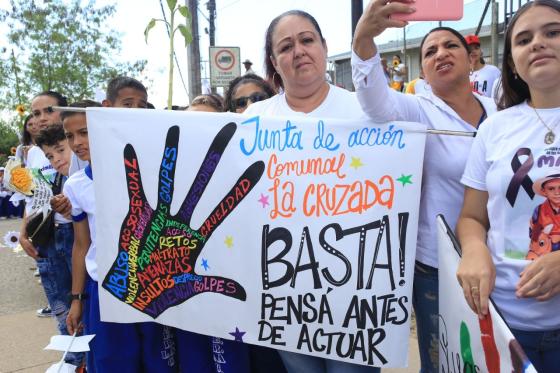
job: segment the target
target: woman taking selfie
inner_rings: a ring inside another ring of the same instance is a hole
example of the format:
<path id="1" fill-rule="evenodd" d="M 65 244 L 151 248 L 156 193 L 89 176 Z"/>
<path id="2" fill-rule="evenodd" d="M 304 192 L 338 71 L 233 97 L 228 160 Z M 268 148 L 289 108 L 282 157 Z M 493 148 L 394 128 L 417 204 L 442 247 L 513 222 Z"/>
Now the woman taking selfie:
<path id="1" fill-rule="evenodd" d="M 407 95 L 395 91 L 387 87 L 378 51 L 373 39 L 390 27 L 404 27 L 406 22 L 389 18 L 393 13 L 410 13 L 414 11 L 411 1 L 393 2 L 386 0 L 372 0 L 358 23 L 354 36 L 352 62 L 354 85 L 363 110 L 376 122 L 408 121 L 426 124 L 429 128 L 473 132 L 485 118 L 496 110 L 493 100 L 473 93 L 469 81 L 470 68 L 468 47 L 464 38 L 454 29 L 443 27 L 434 28 L 423 39 L 420 46 L 420 61 L 425 80 L 431 89 L 421 96 Z M 463 198 L 463 187 L 460 180 L 472 142 L 470 137 L 428 135 L 426 142 L 419 219 L 413 294 L 413 304 L 416 317 L 422 372 L 438 372 L 438 357 L 439 345 L 438 338 L 438 266 L 436 216 L 442 213 L 451 227 L 456 225 Z"/>

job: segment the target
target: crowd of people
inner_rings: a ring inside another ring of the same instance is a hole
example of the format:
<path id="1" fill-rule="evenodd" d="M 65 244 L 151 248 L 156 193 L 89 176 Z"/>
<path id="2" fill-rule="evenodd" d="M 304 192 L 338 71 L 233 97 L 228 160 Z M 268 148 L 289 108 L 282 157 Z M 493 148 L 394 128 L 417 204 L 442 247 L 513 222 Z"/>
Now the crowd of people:
<path id="1" fill-rule="evenodd" d="M 223 97 L 217 94 L 198 95 L 187 107 L 173 107 L 177 110 L 243 113 L 250 115 L 326 117 L 344 119 L 371 119 L 379 123 L 398 120 L 421 123 L 433 129 L 477 132 L 476 138 L 429 135 L 426 142 L 412 300 L 416 318 L 422 373 L 439 371 L 438 284 L 438 265 L 435 217 L 441 213 L 457 231 L 463 253 L 457 276 L 468 304 L 482 319 L 487 315 L 490 295 L 538 372 L 555 372 L 560 363 L 560 229 L 560 144 L 560 84 L 560 3 L 555 0 L 534 0 L 521 7 L 511 20 L 506 31 L 501 72 L 485 64 L 477 35 L 465 36 L 450 27 L 437 27 L 425 35 L 420 45 L 421 77 L 404 93 L 407 70 L 397 55 L 389 65 L 381 58 L 374 39 L 389 27 L 405 27 L 407 22 L 391 18 L 391 14 L 414 12 L 413 1 L 371 0 L 357 25 L 352 45 L 352 72 L 356 93 L 337 87 L 326 80 L 327 43 L 314 16 L 299 10 L 288 11 L 274 18 L 265 33 L 265 78 L 253 73 L 249 59 L 244 62 L 247 73 L 231 81 Z M 52 185 L 53 230 L 48 240 L 38 245 L 27 230 L 33 213 L 28 195 L 19 242 L 27 254 L 36 260 L 49 307 L 40 313 L 53 313 L 61 335 L 80 331 L 96 335 L 87 354 L 68 353 L 66 362 L 87 368 L 88 372 L 337 372 L 377 372 L 381 369 L 223 340 L 219 340 L 227 364 L 215 365 L 212 352 L 217 339 L 152 323 L 123 324 L 104 322 L 100 319 L 96 254 L 94 181 L 85 113 L 77 111 L 55 111 L 53 107 L 95 107 L 150 108 L 147 91 L 140 81 L 127 77 L 118 77 L 108 82 L 105 101 L 84 100 L 69 104 L 62 94 L 50 91 L 38 93 L 30 103 L 32 114 L 25 120 L 22 141 L 15 155 L 27 168 L 36 170 Z"/>

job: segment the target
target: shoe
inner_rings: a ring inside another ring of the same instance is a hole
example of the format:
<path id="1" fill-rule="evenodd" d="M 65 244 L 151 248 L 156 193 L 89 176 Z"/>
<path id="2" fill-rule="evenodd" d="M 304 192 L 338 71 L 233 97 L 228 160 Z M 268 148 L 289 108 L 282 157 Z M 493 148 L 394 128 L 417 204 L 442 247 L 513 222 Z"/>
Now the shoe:
<path id="1" fill-rule="evenodd" d="M 52 311 L 50 307 L 48 305 L 47 307 L 40 309 L 37 310 L 36 313 L 38 317 L 52 317 Z"/>
<path id="2" fill-rule="evenodd" d="M 40 277 L 40 274 L 38 269 L 37 268 L 34 272 L 34 276 L 36 277 Z"/>

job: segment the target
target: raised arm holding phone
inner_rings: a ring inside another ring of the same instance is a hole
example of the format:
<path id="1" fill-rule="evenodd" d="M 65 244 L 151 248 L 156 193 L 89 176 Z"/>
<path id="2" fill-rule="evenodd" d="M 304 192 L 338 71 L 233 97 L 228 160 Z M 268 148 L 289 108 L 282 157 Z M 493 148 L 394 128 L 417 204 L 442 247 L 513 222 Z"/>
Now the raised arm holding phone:
<path id="1" fill-rule="evenodd" d="M 395 14 L 409 14 L 412 19 L 420 1 L 401 1 L 373 0 L 368 5 L 356 28 L 353 45 L 352 65 L 354 85 L 363 111 L 378 123 L 399 120 L 423 123 L 430 128 L 474 132 L 486 117 L 497 110 L 493 100 L 473 93 L 469 81 L 470 64 L 467 44 L 463 36 L 454 29 L 443 27 L 434 28 L 422 39 L 420 61 L 425 80 L 432 88 L 422 96 L 406 95 L 387 87 L 374 38 L 390 27 L 402 28 L 407 25 L 407 21 L 395 18 Z M 445 136 L 427 136 L 419 222 L 413 294 L 413 304 L 417 318 L 417 326 L 422 372 L 438 372 L 438 271 L 436 225 L 436 215 L 442 213 L 453 228 L 456 224 L 463 199 L 463 187 L 460 180 L 472 142 L 472 138 Z"/>

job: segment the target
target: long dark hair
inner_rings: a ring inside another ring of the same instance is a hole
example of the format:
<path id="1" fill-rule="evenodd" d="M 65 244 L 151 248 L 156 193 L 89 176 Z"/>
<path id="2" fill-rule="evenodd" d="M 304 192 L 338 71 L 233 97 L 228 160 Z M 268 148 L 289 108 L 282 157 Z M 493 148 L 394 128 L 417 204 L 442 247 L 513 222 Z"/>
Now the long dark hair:
<path id="1" fill-rule="evenodd" d="M 283 13 L 273 19 L 267 29 L 265 37 L 265 73 L 268 80 L 273 86 L 277 90 L 284 87 L 282 79 L 277 72 L 272 63 L 271 58 L 273 54 L 272 37 L 275 31 L 275 29 L 280 20 L 287 16 L 298 16 L 308 20 L 313 26 L 318 33 L 323 43 L 326 42 L 322 34 L 320 27 L 315 18 L 305 11 L 299 10 L 291 10 Z"/>
<path id="2" fill-rule="evenodd" d="M 261 77 L 255 74 L 247 74 L 238 77 L 231 81 L 228 88 L 224 98 L 225 104 L 225 110 L 232 112 L 235 112 L 235 109 L 233 101 L 233 97 L 238 87 L 244 84 L 252 83 L 259 87 L 262 91 L 266 93 L 269 98 L 275 95 L 275 92 L 271 85 Z"/>
<path id="3" fill-rule="evenodd" d="M 537 6 L 546 6 L 560 12 L 560 2 L 556 0 L 537 0 L 527 3 L 518 10 L 508 25 L 504 38 L 504 47 L 501 80 L 501 86 L 503 91 L 498 103 L 498 109 L 501 110 L 517 105 L 531 98 L 529 87 L 525 81 L 518 77 L 514 70 L 514 63 L 512 57 L 512 37 L 513 29 L 519 18 L 531 8 Z"/>
<path id="4" fill-rule="evenodd" d="M 33 97 L 36 98 L 42 96 L 46 96 L 51 97 L 57 100 L 57 106 L 66 107 L 68 104 L 67 99 L 65 96 L 58 92 L 54 91 L 44 91 L 40 93 L 39 93 Z"/>

